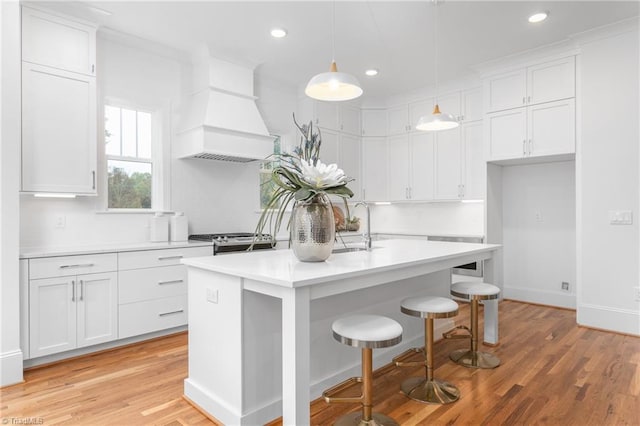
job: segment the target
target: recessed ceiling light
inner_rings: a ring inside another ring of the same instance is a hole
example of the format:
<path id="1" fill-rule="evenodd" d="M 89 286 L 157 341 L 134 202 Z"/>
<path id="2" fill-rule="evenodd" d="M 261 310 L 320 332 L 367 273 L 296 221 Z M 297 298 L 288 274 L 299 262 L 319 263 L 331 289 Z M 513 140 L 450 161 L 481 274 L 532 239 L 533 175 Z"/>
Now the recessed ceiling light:
<path id="1" fill-rule="evenodd" d="M 275 38 L 282 38 L 286 36 L 287 35 L 287 31 L 285 29 L 279 28 L 275 28 L 271 30 L 271 36 Z"/>
<path id="2" fill-rule="evenodd" d="M 378 75 L 378 69 L 369 69 L 365 71 L 365 74 L 368 76 L 374 76 Z"/>
<path id="3" fill-rule="evenodd" d="M 541 13 L 536 13 L 532 15 L 528 18 L 528 21 L 531 23 L 536 23 L 544 21 L 548 16 L 548 13 L 546 12 L 539 12 Z"/>

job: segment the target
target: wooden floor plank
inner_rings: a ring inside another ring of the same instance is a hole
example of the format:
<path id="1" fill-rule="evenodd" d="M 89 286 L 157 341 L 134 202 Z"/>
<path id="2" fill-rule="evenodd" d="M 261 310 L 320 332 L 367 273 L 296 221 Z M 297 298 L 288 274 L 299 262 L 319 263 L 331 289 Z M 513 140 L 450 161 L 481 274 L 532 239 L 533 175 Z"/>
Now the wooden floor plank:
<path id="1" fill-rule="evenodd" d="M 461 392 L 461 400 L 444 406 L 424 404 L 407 398 L 398 390 L 402 381 L 410 377 L 425 374 L 421 367 L 406 368 L 384 367 L 374 375 L 374 410 L 390 415 L 403 425 L 485 424 L 490 425 L 640 425 L 640 338 L 579 327 L 575 323 L 575 311 L 502 300 L 500 304 L 501 342 L 497 347 L 482 346 L 482 350 L 494 353 L 503 361 L 495 370 L 473 370 L 458 366 L 448 359 L 449 352 L 468 345 L 468 341 L 440 341 L 435 344 L 435 377 L 456 384 Z M 0 416 L 4 419 L 42 418 L 44 425 L 155 425 L 170 426 L 215 424 L 183 399 L 183 381 L 187 374 L 187 335 L 183 333 L 25 371 L 25 383 L 1 389 Z M 328 425 L 344 414 L 359 409 L 355 404 L 326 404 L 322 399 L 311 403 L 311 424 Z M 462 305 L 456 324 L 469 324 L 469 305 Z M 282 421 L 275 419 L 270 425 L 279 425 Z"/>

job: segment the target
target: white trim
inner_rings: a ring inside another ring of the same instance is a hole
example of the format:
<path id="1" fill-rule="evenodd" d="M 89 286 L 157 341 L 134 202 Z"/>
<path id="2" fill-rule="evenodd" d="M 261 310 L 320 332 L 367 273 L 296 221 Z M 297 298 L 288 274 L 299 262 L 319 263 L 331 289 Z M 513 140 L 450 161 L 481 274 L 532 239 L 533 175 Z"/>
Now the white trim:
<path id="1" fill-rule="evenodd" d="M 23 354 L 21 350 L 15 350 L 0 354 L 0 386 L 6 386 L 22 382 L 23 380 Z"/>
<path id="2" fill-rule="evenodd" d="M 626 309 L 618 309 L 605 306 L 589 304 L 579 304 L 577 312 L 577 322 L 579 325 L 616 332 L 640 336 L 640 312 Z"/>
<path id="3" fill-rule="evenodd" d="M 546 290 L 533 289 L 518 287 L 509 287 L 505 286 L 503 289 L 503 297 L 507 299 L 538 304 L 553 306 L 572 309 L 576 309 L 576 297 L 575 293 L 550 291 Z"/>
<path id="4" fill-rule="evenodd" d="M 627 32 L 637 31 L 640 21 L 640 17 L 633 17 L 610 24 L 590 29 L 570 36 L 574 40 L 579 44 L 583 45 L 610 37 L 614 37 Z"/>

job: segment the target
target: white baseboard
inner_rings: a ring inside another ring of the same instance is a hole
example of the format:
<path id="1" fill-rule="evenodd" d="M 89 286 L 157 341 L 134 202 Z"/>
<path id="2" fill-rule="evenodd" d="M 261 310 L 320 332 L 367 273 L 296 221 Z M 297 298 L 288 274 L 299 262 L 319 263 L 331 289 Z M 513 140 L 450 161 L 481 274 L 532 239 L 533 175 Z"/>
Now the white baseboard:
<path id="1" fill-rule="evenodd" d="M 579 304 L 577 310 L 577 322 L 579 325 L 616 332 L 640 336 L 640 312 L 631 310 L 618 309 L 602 306 L 587 304 Z"/>
<path id="2" fill-rule="evenodd" d="M 576 308 L 576 296 L 574 293 L 562 292 L 556 292 L 536 289 L 512 287 L 505 286 L 503 289 L 503 298 L 525 302 L 540 304 L 565 308 L 574 309 Z"/>
<path id="3" fill-rule="evenodd" d="M 8 352 L 0 354 L 0 387 L 7 386 L 23 382 L 23 354 L 21 350 L 16 350 Z"/>

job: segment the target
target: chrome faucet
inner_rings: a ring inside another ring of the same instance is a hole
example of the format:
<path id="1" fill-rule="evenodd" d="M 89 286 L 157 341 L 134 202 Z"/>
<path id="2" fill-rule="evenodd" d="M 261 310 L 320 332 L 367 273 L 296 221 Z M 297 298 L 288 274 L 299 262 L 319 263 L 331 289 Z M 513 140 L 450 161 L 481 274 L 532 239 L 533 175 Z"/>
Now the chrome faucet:
<path id="1" fill-rule="evenodd" d="M 357 203 L 356 203 L 355 207 L 362 205 L 366 208 L 367 220 L 367 229 L 363 236 L 367 252 L 372 250 L 372 248 L 371 227 L 370 226 L 371 222 L 370 217 L 370 210 L 369 206 L 366 202 L 362 201 Z"/>

